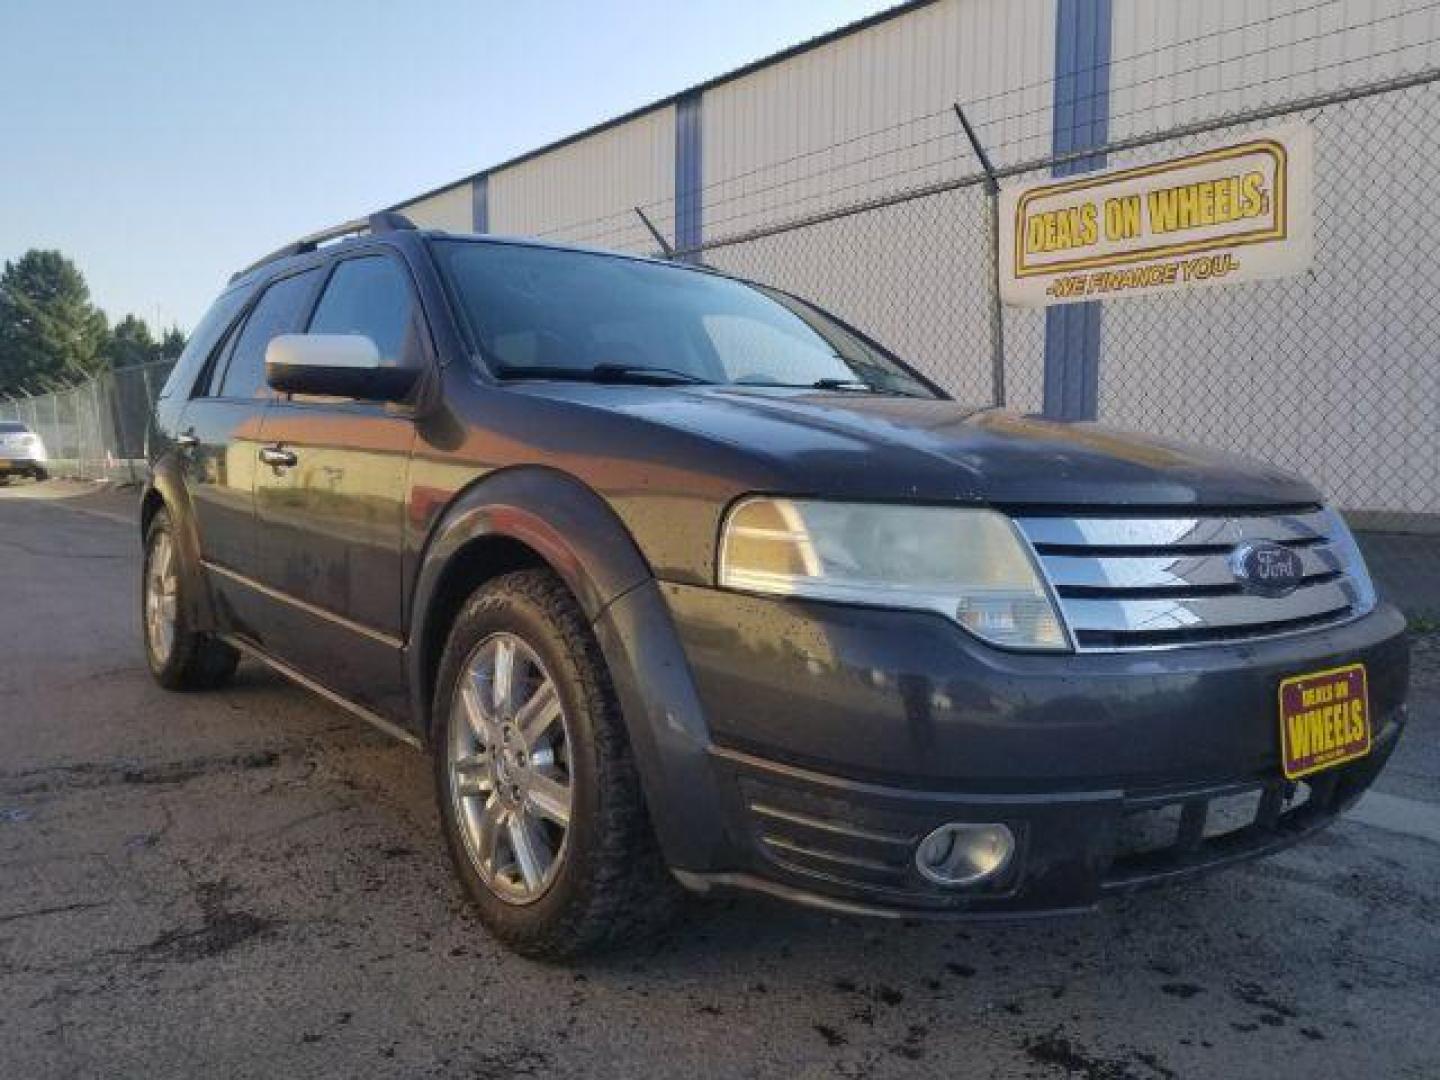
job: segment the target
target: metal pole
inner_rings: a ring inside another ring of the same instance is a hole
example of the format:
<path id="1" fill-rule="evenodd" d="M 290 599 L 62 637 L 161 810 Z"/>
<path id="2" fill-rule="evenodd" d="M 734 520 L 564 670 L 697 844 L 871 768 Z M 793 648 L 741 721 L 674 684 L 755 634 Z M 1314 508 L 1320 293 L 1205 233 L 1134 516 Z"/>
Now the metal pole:
<path id="1" fill-rule="evenodd" d="M 54 433 L 56 445 L 60 445 L 60 426 L 59 397 L 58 393 L 51 391 L 50 398 L 52 405 L 52 432 Z"/>
<path id="2" fill-rule="evenodd" d="M 130 449 L 127 426 L 125 422 L 125 402 L 120 390 L 122 373 L 130 369 L 119 369 L 108 372 L 107 379 L 109 392 L 107 398 L 113 429 L 113 446 L 118 460 L 122 459 L 126 462 L 127 474 L 132 483 L 135 479 L 129 456 Z"/>
<path id="3" fill-rule="evenodd" d="M 142 434 L 140 450 L 148 469 L 148 444 L 153 425 L 155 397 L 155 392 L 151 377 L 151 365 L 147 363 L 141 366 L 141 372 L 144 406 L 145 404 L 144 430 Z M 132 481 L 138 481 L 134 467 L 133 462 L 130 467 Z"/>
<path id="4" fill-rule="evenodd" d="M 998 179 L 990 159 L 960 104 L 956 103 L 953 109 L 986 175 L 985 189 L 988 197 L 989 223 L 989 251 L 992 273 L 991 318 L 992 348 L 992 400 L 995 407 L 1004 407 L 1006 400 L 1004 325 L 1003 306 L 1001 298 L 1001 282 L 999 200 L 999 188 Z"/>
<path id="5" fill-rule="evenodd" d="M 93 383 L 86 383 L 77 386 L 73 395 L 75 405 L 76 423 L 79 434 L 82 465 L 82 474 L 88 479 L 95 478 L 90 473 L 91 452 L 94 435 L 93 423 L 94 419 L 90 406 L 93 393 Z"/>
<path id="6" fill-rule="evenodd" d="M 108 479 L 103 419 L 100 401 L 100 384 L 98 378 L 91 382 L 91 411 L 94 423 L 95 445 L 97 468 L 101 479 Z"/>
<path id="7" fill-rule="evenodd" d="M 673 260 L 675 256 L 675 251 L 639 206 L 633 209 L 659 246 L 666 260 Z"/>

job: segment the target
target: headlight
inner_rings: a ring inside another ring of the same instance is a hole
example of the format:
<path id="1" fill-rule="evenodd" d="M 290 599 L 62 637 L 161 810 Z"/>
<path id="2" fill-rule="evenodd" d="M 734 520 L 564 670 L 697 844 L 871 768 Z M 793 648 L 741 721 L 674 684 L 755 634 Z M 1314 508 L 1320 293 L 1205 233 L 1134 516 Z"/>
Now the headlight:
<path id="1" fill-rule="evenodd" d="M 1008 648 L 1057 650 L 1070 647 L 1062 623 L 1025 544 L 1008 518 L 991 510 L 937 508 L 757 497 L 740 502 L 727 517 L 720 544 L 718 581 L 721 587 L 750 592 L 803 597 L 874 606 L 936 611 L 945 614 L 985 641 Z"/>

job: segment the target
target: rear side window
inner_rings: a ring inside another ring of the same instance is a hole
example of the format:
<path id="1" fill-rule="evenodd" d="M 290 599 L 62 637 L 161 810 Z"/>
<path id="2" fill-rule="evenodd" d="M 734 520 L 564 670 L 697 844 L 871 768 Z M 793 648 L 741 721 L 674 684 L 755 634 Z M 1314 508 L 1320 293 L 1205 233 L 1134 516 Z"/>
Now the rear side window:
<path id="1" fill-rule="evenodd" d="M 250 313 L 235 342 L 220 388 L 220 397 L 243 398 L 261 396 L 267 391 L 264 376 L 264 353 L 271 339 L 281 334 L 296 332 L 301 326 L 319 276 L 318 267 L 277 281 L 266 290 Z"/>
<path id="2" fill-rule="evenodd" d="M 373 341 L 386 364 L 401 367 L 415 355 L 410 338 L 415 324 L 413 299 L 406 271 L 394 260 L 383 255 L 345 260 L 338 264 L 317 306 L 309 327 L 309 333 L 365 335 Z"/>
<path id="3" fill-rule="evenodd" d="M 160 398 L 189 393 L 199 371 L 203 368 L 237 313 L 252 293 L 250 288 L 238 287 L 221 295 L 211 306 L 194 329 L 160 393 Z"/>

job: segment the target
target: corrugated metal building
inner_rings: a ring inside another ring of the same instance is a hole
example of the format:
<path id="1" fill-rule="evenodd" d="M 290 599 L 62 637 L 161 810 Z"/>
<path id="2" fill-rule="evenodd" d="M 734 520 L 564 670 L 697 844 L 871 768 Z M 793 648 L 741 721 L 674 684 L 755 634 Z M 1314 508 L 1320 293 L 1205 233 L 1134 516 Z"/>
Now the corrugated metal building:
<path id="1" fill-rule="evenodd" d="M 654 223 L 681 247 L 695 247 L 718 229 L 730 234 L 771 221 L 784 211 L 854 201 L 893 190 L 888 173 L 904 172 L 907 185 L 927 162 L 942 176 L 952 156 L 945 137 L 955 134 L 951 102 L 992 99 L 1018 90 L 1023 114 L 995 129 L 999 138 L 1036 156 L 1048 150 L 1051 141 L 1050 84 L 1055 56 L 1057 0 L 920 0 L 884 13 L 393 207 L 426 226 L 553 238 L 621 249 L 651 251 L 656 246 L 632 208 L 653 208 Z M 875 135 L 888 132 L 910 146 L 907 153 L 875 155 Z"/>
<path id="2" fill-rule="evenodd" d="M 1011 178 L 1037 179 L 1052 172 L 1051 158 L 1107 145 L 1113 152 L 1054 164 L 1056 174 L 1136 161 L 1125 141 L 1214 118 L 1405 75 L 1440 65 L 1440 4 L 1424 0 L 925 0 L 901 6 L 393 207 L 427 227 L 531 236 L 650 253 L 657 245 L 633 208 L 640 207 L 673 246 L 713 265 L 808 294 L 870 331 L 970 401 L 990 396 L 990 275 L 986 194 L 979 184 L 938 193 L 923 214 L 911 203 L 826 223 L 827 212 L 951 182 L 978 169 L 952 106 L 961 102 L 995 164 Z M 1416 356 L 1434 356 L 1438 343 L 1429 336 L 1387 353 L 1369 313 L 1329 299 L 1297 325 L 1295 293 L 1261 285 L 1105 302 L 1003 315 L 1008 405 L 1065 418 L 1095 418 L 1258 452 L 1317 477 L 1351 508 L 1410 514 L 1440 513 L 1440 476 L 1435 465 L 1393 470 L 1386 463 L 1434 447 L 1440 404 L 1434 363 L 1417 372 Z M 1351 423 L 1380 425 L 1382 410 L 1398 411 L 1401 420 L 1384 439 L 1318 440 L 1308 398 L 1276 409 L 1273 395 L 1301 380 L 1343 381 L 1359 355 L 1378 355 L 1405 392 Z M 1321 134 L 1316 196 L 1322 212 L 1416 201 L 1417 187 L 1440 182 L 1433 162 L 1423 176 L 1374 151 L 1337 163 L 1350 129 Z M 1384 298 L 1387 319 L 1427 324 L 1433 293 L 1414 289 Z M 1264 373 L 1239 381 L 1218 368 L 1236 355 L 1265 358 Z M 1390 243 L 1372 272 L 1397 275 L 1414 252 Z M 1196 320 L 1205 325 L 1195 363 L 1177 363 L 1173 351 L 1194 346 Z M 1194 147 L 1178 139 L 1145 151 L 1153 159 Z M 777 224 L 806 222 L 804 241 Z M 1308 348 L 1285 348 L 1300 333 Z"/>

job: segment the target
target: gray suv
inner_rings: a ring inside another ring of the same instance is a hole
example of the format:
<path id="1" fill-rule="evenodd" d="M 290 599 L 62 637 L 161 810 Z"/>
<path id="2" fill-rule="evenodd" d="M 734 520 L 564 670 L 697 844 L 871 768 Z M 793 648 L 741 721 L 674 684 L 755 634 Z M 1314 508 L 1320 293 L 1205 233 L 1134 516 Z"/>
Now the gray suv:
<path id="1" fill-rule="evenodd" d="M 853 326 L 790 294 L 695 267 L 516 240 L 426 232 L 385 214 L 351 230 L 303 239 L 237 275 L 195 332 L 160 400 L 143 512 L 145 650 L 156 679 L 171 689 L 217 686 L 248 655 L 432 755 L 443 830 L 458 874 L 493 933 L 524 953 L 559 957 L 621 938 L 665 915 L 677 891 L 754 890 L 829 910 L 893 916 L 974 917 L 1087 909 L 1108 896 L 1277 850 L 1325 826 L 1372 784 L 1404 727 L 1409 657 L 1401 615 L 1378 599 L 1347 525 L 1310 484 L 1260 463 L 1134 434 L 963 405 Z"/>

